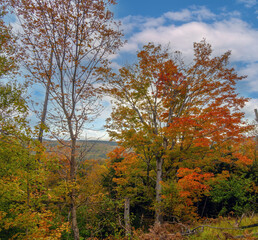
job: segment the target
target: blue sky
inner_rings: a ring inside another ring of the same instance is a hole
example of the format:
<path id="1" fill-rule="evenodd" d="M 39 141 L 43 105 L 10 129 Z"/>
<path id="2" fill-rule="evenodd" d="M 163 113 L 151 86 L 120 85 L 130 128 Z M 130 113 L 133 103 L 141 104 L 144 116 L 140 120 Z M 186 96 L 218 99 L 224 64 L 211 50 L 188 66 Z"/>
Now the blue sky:
<path id="1" fill-rule="evenodd" d="M 236 68 L 237 72 L 241 75 L 248 75 L 247 78 L 237 85 L 238 91 L 242 96 L 251 98 L 244 109 L 246 118 L 251 121 L 254 119 L 254 108 L 258 108 L 258 7 L 257 0 L 201 0 L 197 1 L 187 0 L 117 0 L 117 4 L 114 9 L 115 18 L 121 21 L 127 43 L 116 56 L 113 57 L 113 65 L 116 69 L 124 64 L 131 63 L 135 60 L 136 52 L 145 44 L 149 42 L 160 43 L 165 45 L 169 43 L 172 49 L 181 51 L 186 61 L 190 63 L 193 55 L 193 42 L 198 42 L 204 38 L 213 46 L 215 56 L 221 54 L 228 50 L 232 50 L 231 61 L 231 65 Z M 110 112 L 110 108 L 107 107 L 95 125 L 100 127 Z M 89 132 L 93 136 L 104 135 L 105 131 Z"/>
<path id="2" fill-rule="evenodd" d="M 140 50 L 142 45 L 150 42 L 165 44 L 169 43 L 172 49 L 181 51 L 186 61 L 190 63 L 193 56 L 193 43 L 198 42 L 204 38 L 211 44 L 214 50 L 214 54 L 221 54 L 228 50 L 232 50 L 231 65 L 236 68 L 237 72 L 242 75 L 247 75 L 249 76 L 238 85 L 238 91 L 242 96 L 251 98 L 244 109 L 246 118 L 251 121 L 254 119 L 254 108 L 258 108 L 258 7 L 257 0 L 201 0 L 197 1 L 187 0 L 117 0 L 117 4 L 114 8 L 115 18 L 121 21 L 127 43 L 116 56 L 113 57 L 113 64 L 114 68 L 118 68 L 123 65 L 134 61 L 136 56 L 136 51 Z M 87 137 L 101 137 L 106 140 L 108 137 L 102 127 L 110 113 L 111 108 L 107 98 L 105 102 L 106 108 L 94 124 L 94 126 L 98 131 L 87 130 Z"/>
<path id="3" fill-rule="evenodd" d="M 190 63 L 193 56 L 193 42 L 199 42 L 204 38 L 213 46 L 215 56 L 221 54 L 229 50 L 232 52 L 230 64 L 234 67 L 240 75 L 247 75 L 249 76 L 238 85 L 238 91 L 242 96 L 251 98 L 244 109 L 246 118 L 250 120 L 254 120 L 254 108 L 258 108 L 258 4 L 258 0 L 201 0 L 197 1 L 185 0 L 117 0 L 117 4 L 114 9 L 115 18 L 121 21 L 127 43 L 113 59 L 113 66 L 118 67 L 124 64 L 131 63 L 135 59 L 136 53 L 143 45 L 149 42 L 160 43 L 165 45 L 169 43 L 172 49 L 181 51 L 186 61 Z M 108 108 L 102 115 L 103 121 L 108 114 Z M 97 122 L 101 122 L 100 118 Z"/>
<path id="4" fill-rule="evenodd" d="M 232 50 L 231 61 L 231 65 L 235 67 L 238 73 L 242 75 L 247 75 L 249 76 L 238 85 L 238 91 L 242 96 L 251 98 L 244 109 L 247 119 L 254 120 L 254 108 L 258 108 L 258 4 L 258 0 L 200 0 L 198 1 L 186 0 L 117 0 L 117 4 L 113 9 L 116 19 L 122 22 L 122 26 L 127 42 L 113 59 L 113 67 L 118 68 L 124 64 L 132 63 L 136 55 L 136 51 L 140 50 L 141 46 L 150 42 L 165 44 L 170 44 L 172 50 L 177 50 L 182 52 L 186 62 L 190 63 L 193 55 L 193 42 L 198 42 L 204 38 L 212 45 L 215 55 L 221 54 L 228 50 Z M 94 128 L 99 131 L 87 130 L 83 135 L 92 138 L 101 137 L 108 138 L 103 127 L 105 120 L 109 115 L 111 110 L 108 97 L 104 99 L 106 108 L 99 118 L 94 123 Z"/>
<path id="5" fill-rule="evenodd" d="M 226 11 L 230 12 L 234 11 L 238 11 L 250 18 L 250 13 L 252 13 L 257 9 L 256 0 L 218 0 L 214 1 L 210 0 L 201 0 L 197 1 L 187 0 L 182 0 L 178 1 L 172 0 L 128 0 L 117 0 L 117 5 L 115 13 L 118 18 L 121 18 L 130 15 L 138 15 L 150 17 L 158 17 L 164 13 L 171 11 L 179 11 L 183 9 L 188 8 L 191 6 L 202 6 L 207 8 L 213 11 L 218 13 L 221 11 Z M 257 18 L 252 14 L 251 14 L 253 18 Z"/>

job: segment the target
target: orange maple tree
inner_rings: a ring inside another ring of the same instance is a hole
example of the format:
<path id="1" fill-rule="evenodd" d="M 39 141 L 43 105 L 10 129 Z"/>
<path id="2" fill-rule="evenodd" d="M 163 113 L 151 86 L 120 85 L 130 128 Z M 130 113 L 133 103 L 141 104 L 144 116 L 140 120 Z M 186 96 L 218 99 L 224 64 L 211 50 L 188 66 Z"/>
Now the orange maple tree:
<path id="1" fill-rule="evenodd" d="M 224 144 L 237 143 L 244 137 L 244 133 L 250 128 L 242 122 L 244 115 L 241 111 L 247 99 L 239 96 L 236 91 L 236 83 L 244 78 L 236 73 L 234 69 L 228 66 L 230 51 L 218 57 L 213 57 L 211 45 L 204 40 L 194 44 L 194 56 L 193 63 L 188 65 L 183 62 L 180 53 L 170 54 L 169 50 L 150 43 L 144 46 L 142 51 L 138 52 L 138 62 L 133 65 L 121 68 L 118 74 L 112 73 L 107 76 L 111 78 L 111 84 L 108 91 L 115 100 L 113 111 L 107 123 L 107 127 L 111 137 L 117 140 L 125 147 L 132 147 L 142 158 L 147 163 L 156 161 L 156 224 L 162 223 L 162 210 L 161 206 L 162 182 L 164 176 L 168 177 L 167 171 L 174 172 L 175 176 L 176 163 L 186 161 L 190 162 L 194 159 L 202 161 L 208 158 Z"/>

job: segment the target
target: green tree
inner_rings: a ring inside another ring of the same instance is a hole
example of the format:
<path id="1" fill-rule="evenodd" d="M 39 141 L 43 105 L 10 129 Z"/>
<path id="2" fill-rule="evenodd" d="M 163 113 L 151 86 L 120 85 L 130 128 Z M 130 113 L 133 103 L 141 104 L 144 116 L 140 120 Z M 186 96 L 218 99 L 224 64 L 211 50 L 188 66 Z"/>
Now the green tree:
<path id="1" fill-rule="evenodd" d="M 254 193 L 254 180 L 250 178 L 246 178 L 246 175 L 239 176 L 235 174 L 231 174 L 229 178 L 217 181 L 212 187 L 213 187 L 210 193 L 211 197 L 211 201 L 216 204 L 212 207 L 216 208 L 220 215 L 224 216 L 231 212 L 234 212 L 236 216 L 241 214 L 253 211 L 257 211 L 256 202 L 256 197 Z"/>

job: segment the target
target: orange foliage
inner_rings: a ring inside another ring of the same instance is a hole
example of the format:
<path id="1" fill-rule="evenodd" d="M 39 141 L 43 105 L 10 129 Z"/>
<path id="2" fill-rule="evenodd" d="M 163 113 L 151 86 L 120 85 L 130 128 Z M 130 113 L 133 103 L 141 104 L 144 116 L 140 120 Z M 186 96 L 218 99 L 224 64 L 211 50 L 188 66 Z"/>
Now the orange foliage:
<path id="1" fill-rule="evenodd" d="M 115 170 L 115 176 L 113 179 L 113 183 L 114 181 L 117 185 L 116 190 L 117 190 L 119 194 L 126 195 L 130 194 L 137 193 L 137 188 L 141 182 L 139 179 L 140 176 L 144 175 L 144 171 L 142 170 L 141 163 L 140 159 L 137 154 L 133 152 L 129 152 L 123 147 L 118 147 L 108 154 L 109 160 L 108 158 L 107 166 Z"/>
<path id="2" fill-rule="evenodd" d="M 22 228 L 27 229 L 27 234 L 19 233 L 13 236 L 13 238 L 22 239 L 50 239 L 57 240 L 61 238 L 63 232 L 68 232 L 69 225 L 68 222 L 63 222 L 65 223 L 59 224 L 55 223 L 55 214 L 48 210 L 44 210 L 43 208 L 41 212 L 33 211 L 28 211 L 24 209 L 24 212 L 17 215 L 17 217 L 11 222 L 6 221 L 4 228 L 7 229 L 14 227 Z M 17 210 L 13 209 L 13 213 Z"/>
<path id="3" fill-rule="evenodd" d="M 202 173 L 202 172 L 200 168 L 191 169 L 185 168 L 180 168 L 177 172 L 177 177 L 179 177 L 180 178 L 178 182 L 179 185 L 181 190 L 180 191 L 180 196 L 184 199 L 186 200 L 188 206 L 192 205 L 193 203 L 198 201 L 202 195 L 207 195 L 209 192 L 210 188 L 208 184 L 207 185 L 207 181 L 213 178 L 215 174 L 211 173 Z"/>

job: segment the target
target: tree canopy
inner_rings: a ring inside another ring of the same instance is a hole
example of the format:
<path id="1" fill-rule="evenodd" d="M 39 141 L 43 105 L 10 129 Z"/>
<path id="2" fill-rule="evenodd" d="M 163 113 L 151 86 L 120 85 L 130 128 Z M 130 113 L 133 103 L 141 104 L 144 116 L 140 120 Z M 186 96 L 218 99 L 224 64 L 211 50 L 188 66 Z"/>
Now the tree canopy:
<path id="1" fill-rule="evenodd" d="M 0 23 L 0 239 L 157 239 L 161 237 L 172 239 L 184 239 L 184 235 L 194 234 L 199 227 L 189 230 L 188 224 L 205 221 L 213 221 L 220 216 L 242 216 L 237 225 L 241 222 L 244 214 L 251 214 L 251 219 L 257 211 L 257 144 L 253 136 L 254 127 L 244 121 L 243 107 L 248 100 L 237 93 L 236 84 L 243 79 L 230 64 L 230 51 L 215 57 L 212 46 L 204 40 L 193 44 L 194 56 L 192 62 L 186 64 L 180 52 L 171 52 L 170 48 L 152 43 L 143 46 L 137 54 L 137 61 L 118 70 L 112 69 L 110 63 L 110 55 L 115 53 L 122 45 L 120 23 L 115 21 L 109 8 L 116 2 L 97 0 L 4 0 L 1 6 Z M 100 103 L 103 96 L 111 96 L 113 110 L 105 125 L 109 134 L 115 142 L 104 159 L 104 152 L 93 160 L 89 142 L 80 140 L 81 134 L 92 120 L 97 118 L 102 108 Z M 45 91 L 44 103 L 38 108 L 39 124 L 35 127 L 30 126 L 29 117 L 31 110 L 26 93 L 27 85 L 6 78 L 11 73 L 15 80 L 19 65 L 22 78 L 31 84 L 40 83 Z M 22 31 L 16 37 L 3 19 L 7 8 L 6 2 L 19 20 Z M 50 136 L 56 140 L 43 139 Z"/>

